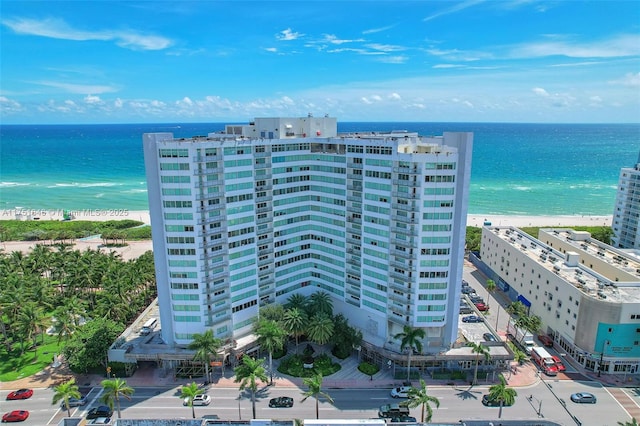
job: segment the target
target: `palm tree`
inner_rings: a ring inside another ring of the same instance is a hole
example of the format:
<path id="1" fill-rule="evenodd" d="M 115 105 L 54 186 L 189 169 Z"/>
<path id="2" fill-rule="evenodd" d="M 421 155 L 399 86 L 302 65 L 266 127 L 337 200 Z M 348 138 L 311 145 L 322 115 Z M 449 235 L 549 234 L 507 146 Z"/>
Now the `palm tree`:
<path id="1" fill-rule="evenodd" d="M 303 383 L 310 389 L 303 393 L 304 398 L 300 401 L 303 402 L 309 397 L 313 397 L 315 399 L 316 411 L 316 419 L 319 419 L 319 397 L 324 397 L 329 403 L 333 404 L 334 402 L 332 398 L 326 393 L 322 391 L 322 386 L 323 378 L 322 374 L 317 374 L 317 375 L 303 379 Z"/>
<path id="2" fill-rule="evenodd" d="M 410 381 L 410 371 L 411 357 L 414 349 L 421 353 L 422 349 L 422 343 L 420 339 L 423 339 L 425 336 L 425 330 L 418 328 L 413 328 L 407 325 L 405 325 L 402 332 L 397 334 L 392 338 L 397 339 L 401 339 L 400 351 L 404 351 L 408 347 L 407 381 Z"/>
<path id="3" fill-rule="evenodd" d="M 333 315 L 333 306 L 332 302 L 331 297 L 327 292 L 321 291 L 317 291 L 310 296 L 309 308 L 313 315 L 314 314 L 323 313 L 330 317 Z"/>
<path id="4" fill-rule="evenodd" d="M 239 390 L 249 389 L 251 393 L 251 397 L 253 416 L 254 420 L 256 417 L 256 405 L 255 396 L 258 387 L 257 382 L 259 380 L 263 382 L 268 382 L 268 378 L 265 373 L 264 365 L 264 359 L 258 359 L 256 360 L 244 354 L 241 364 L 234 369 L 235 377 L 234 383 L 235 382 L 240 384 Z"/>
<path id="5" fill-rule="evenodd" d="M 270 384 L 273 385 L 273 352 L 277 351 L 283 348 L 286 336 L 286 332 L 282 328 L 275 320 L 260 320 L 256 323 L 255 332 L 258 337 L 257 340 L 261 347 L 267 350 L 269 358 L 269 364 Z"/>
<path id="6" fill-rule="evenodd" d="M 310 340 L 320 345 L 323 345 L 329 342 L 334 332 L 334 324 L 329 315 L 323 312 L 320 312 L 313 315 L 310 319 L 307 329 L 307 334 Z"/>
<path id="7" fill-rule="evenodd" d="M 620 426 L 639 426 L 638 421 L 634 418 L 633 417 L 631 421 L 621 422 L 620 421 L 616 423 Z"/>
<path id="8" fill-rule="evenodd" d="M 486 282 L 487 294 L 487 300 L 489 299 L 489 295 L 495 291 L 497 287 L 495 281 L 490 279 L 489 278 Z"/>
<path id="9" fill-rule="evenodd" d="M 294 336 L 296 340 L 296 355 L 298 352 L 299 339 L 304 333 L 308 322 L 308 318 L 304 310 L 301 308 L 294 307 L 286 310 L 283 318 L 283 324 L 288 333 Z"/>
<path id="10" fill-rule="evenodd" d="M 287 302 L 285 305 L 285 309 L 290 309 L 297 308 L 301 310 L 306 311 L 307 306 L 308 302 L 307 298 L 303 295 L 299 293 L 295 293 L 287 298 Z"/>
<path id="11" fill-rule="evenodd" d="M 54 393 L 52 403 L 54 405 L 61 401 L 64 401 L 64 406 L 67 411 L 68 417 L 71 417 L 69 401 L 72 398 L 80 399 L 82 397 L 77 386 L 74 378 L 71 379 L 58 385 L 54 387 Z"/>
<path id="12" fill-rule="evenodd" d="M 468 342 L 467 345 L 472 348 L 472 351 L 475 355 L 475 365 L 474 374 L 473 385 L 477 385 L 477 375 L 480 355 L 483 355 L 486 361 L 490 360 L 490 356 L 489 349 L 485 346 L 480 343 Z"/>
<path id="13" fill-rule="evenodd" d="M 500 375 L 500 383 L 492 386 L 489 389 L 489 398 L 490 400 L 499 402 L 499 406 L 500 408 L 498 418 L 501 418 L 502 410 L 503 406 L 505 405 L 509 406 L 514 404 L 517 393 L 513 388 L 509 388 L 506 381 L 502 375 Z"/>
<path id="14" fill-rule="evenodd" d="M 188 349 L 195 350 L 194 359 L 195 360 L 203 362 L 205 366 L 206 381 L 210 382 L 209 365 L 212 355 L 216 355 L 218 350 L 222 345 L 222 340 L 215 337 L 210 329 L 201 334 L 197 333 L 193 335 L 193 341 L 188 345 Z"/>
<path id="15" fill-rule="evenodd" d="M 115 401 L 115 404 L 119 418 L 121 418 L 120 396 L 124 396 L 126 399 L 131 400 L 131 395 L 133 395 L 135 391 L 132 387 L 128 386 L 125 380 L 120 378 L 115 378 L 111 380 L 107 379 L 102 381 L 101 384 L 104 390 L 104 394 L 101 400 L 113 409 Z"/>
<path id="16" fill-rule="evenodd" d="M 420 378 L 420 386 L 416 388 L 415 387 L 411 387 L 408 392 L 408 400 L 403 404 L 410 408 L 415 408 L 421 405 L 421 423 L 430 422 L 433 414 L 433 410 L 430 404 L 433 403 L 438 409 L 440 404 L 440 403 L 438 398 L 431 396 L 427 394 L 427 387 L 425 381 Z M 426 410 L 426 416 L 424 415 Z"/>
<path id="17" fill-rule="evenodd" d="M 527 307 L 520 301 L 516 301 L 509 304 L 509 305 L 506 309 L 507 312 L 517 317 L 519 317 L 526 316 L 527 312 Z"/>
<path id="18" fill-rule="evenodd" d="M 180 398 L 187 401 L 187 405 L 191 407 L 192 413 L 193 418 L 196 418 L 195 414 L 195 410 L 193 405 L 193 401 L 196 396 L 202 393 L 202 389 L 194 382 L 189 384 L 182 387 L 181 390 Z"/>

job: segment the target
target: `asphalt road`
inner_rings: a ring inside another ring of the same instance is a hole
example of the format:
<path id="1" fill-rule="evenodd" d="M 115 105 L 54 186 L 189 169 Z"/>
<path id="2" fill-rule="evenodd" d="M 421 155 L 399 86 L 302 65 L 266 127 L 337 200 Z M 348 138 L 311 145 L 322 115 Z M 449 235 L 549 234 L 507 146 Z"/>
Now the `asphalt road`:
<path id="1" fill-rule="evenodd" d="M 501 419 L 520 420 L 542 418 L 570 426 L 578 424 L 574 417 L 584 425 L 604 426 L 627 420 L 628 416 L 608 390 L 593 382 L 550 381 L 527 388 L 519 388 L 515 406 L 503 408 Z M 430 387 L 429 393 L 440 400 L 440 407 L 434 410 L 433 422 L 458 422 L 461 418 L 498 420 L 499 408 L 484 407 L 481 402 L 482 395 L 488 392 L 487 386 L 471 387 Z M 350 419 L 377 418 L 378 407 L 383 404 L 402 401 L 389 397 L 389 390 L 379 389 L 364 389 L 338 390 L 328 389 L 327 393 L 335 400 L 333 405 L 322 399 L 320 405 L 320 418 L 333 419 L 345 418 Z M 130 402 L 124 399 L 121 403 L 123 418 L 191 418 L 191 408 L 182 405 L 178 389 L 137 388 Z M 302 391 L 292 388 L 266 388 L 258 393 L 256 400 L 256 418 L 282 419 L 315 418 L 315 400 L 310 398 L 302 404 Z M 213 401 L 209 406 L 195 408 L 196 416 L 235 420 L 249 420 L 252 416 L 251 402 L 248 392 L 240 393 L 237 388 L 211 388 L 207 390 Z M 60 419 L 66 416 L 66 412 L 51 404 L 53 393 L 52 389 L 36 389 L 33 398 L 23 401 L 5 401 L 6 391 L 0 393 L 2 412 L 17 409 L 26 409 L 30 411 L 30 417 L 23 425 L 36 425 L 57 424 Z M 569 394 L 581 391 L 592 392 L 598 399 L 597 404 L 576 404 L 570 401 Z M 82 416 L 92 407 L 100 404 L 100 389 L 96 388 L 89 393 L 90 403 L 72 411 L 73 416 Z M 268 400 L 277 396 L 290 396 L 294 398 L 294 408 L 268 408 Z M 412 415 L 420 420 L 420 408 L 410 410 Z M 640 404 L 640 397 L 635 394 L 634 401 Z"/>

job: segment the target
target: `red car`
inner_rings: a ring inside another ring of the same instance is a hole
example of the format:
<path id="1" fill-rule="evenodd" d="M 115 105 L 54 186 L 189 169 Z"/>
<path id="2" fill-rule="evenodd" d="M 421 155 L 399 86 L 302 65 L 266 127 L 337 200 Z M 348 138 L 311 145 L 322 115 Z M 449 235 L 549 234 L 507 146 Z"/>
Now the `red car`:
<path id="1" fill-rule="evenodd" d="M 18 422 L 25 421 L 29 416 L 29 412 L 25 410 L 14 410 L 3 415 L 2 420 L 2 422 Z"/>
<path id="2" fill-rule="evenodd" d="M 548 347 L 552 348 L 554 345 L 554 343 L 552 339 L 548 336 L 544 334 L 540 334 L 539 336 L 538 334 L 538 338 L 542 344 L 546 347 Z"/>
<path id="3" fill-rule="evenodd" d="M 552 355 L 552 359 L 553 359 L 557 368 L 559 372 L 563 372 L 567 369 L 566 368 L 559 356 Z"/>
<path id="4" fill-rule="evenodd" d="M 31 389 L 19 389 L 8 394 L 6 398 L 8 400 L 21 400 L 30 398 L 33 394 L 33 390 Z"/>
<path id="5" fill-rule="evenodd" d="M 489 305 L 479 302 L 481 303 L 475 303 L 476 308 L 480 311 L 485 311 L 489 310 Z"/>

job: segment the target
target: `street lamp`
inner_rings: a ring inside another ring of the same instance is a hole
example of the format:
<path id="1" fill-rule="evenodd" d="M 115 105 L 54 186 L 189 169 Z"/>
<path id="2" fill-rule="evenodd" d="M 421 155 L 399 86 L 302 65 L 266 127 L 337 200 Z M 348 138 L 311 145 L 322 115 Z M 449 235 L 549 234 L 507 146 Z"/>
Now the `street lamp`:
<path id="1" fill-rule="evenodd" d="M 609 341 L 608 340 L 604 340 L 603 342 L 598 369 L 597 377 L 601 377 L 601 372 L 603 369 L 603 358 L 606 347 L 609 343 Z"/>

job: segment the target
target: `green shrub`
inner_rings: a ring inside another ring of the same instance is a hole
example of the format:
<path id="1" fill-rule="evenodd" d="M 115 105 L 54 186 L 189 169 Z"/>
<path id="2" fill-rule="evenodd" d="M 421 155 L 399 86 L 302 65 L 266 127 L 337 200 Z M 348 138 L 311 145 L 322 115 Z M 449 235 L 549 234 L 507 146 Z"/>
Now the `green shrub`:
<path id="1" fill-rule="evenodd" d="M 333 374 L 341 369 L 340 365 L 333 362 L 327 354 L 320 355 L 314 359 L 312 357 L 313 364 L 313 368 L 304 368 L 303 365 L 308 359 L 302 355 L 295 354 L 282 360 L 277 370 L 281 373 L 296 377 L 311 377 L 320 374 L 323 376 L 327 376 Z"/>
<path id="2" fill-rule="evenodd" d="M 335 357 L 340 359 L 344 359 L 348 358 L 351 354 L 351 352 L 350 348 L 343 346 L 342 346 L 337 345 L 333 347 L 332 353 Z"/>
<path id="3" fill-rule="evenodd" d="M 378 372 L 380 370 L 378 366 L 367 362 L 361 362 L 358 367 L 358 370 L 367 375 L 372 376 Z"/>

